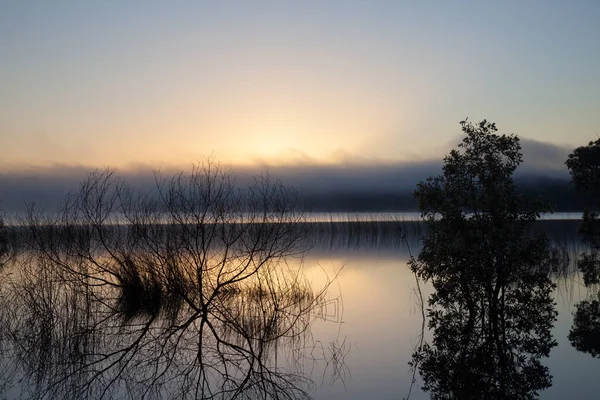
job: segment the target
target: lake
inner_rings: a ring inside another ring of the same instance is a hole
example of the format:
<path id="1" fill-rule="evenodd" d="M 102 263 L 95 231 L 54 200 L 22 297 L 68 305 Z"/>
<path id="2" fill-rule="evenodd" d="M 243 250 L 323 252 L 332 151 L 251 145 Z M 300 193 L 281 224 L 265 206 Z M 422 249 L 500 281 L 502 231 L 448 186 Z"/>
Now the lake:
<path id="1" fill-rule="evenodd" d="M 422 334 L 425 342 L 432 342 L 432 332 L 425 328 L 421 305 L 434 291 L 431 284 L 419 281 L 420 296 L 415 275 L 408 266 L 409 256 L 419 254 L 425 229 L 413 214 L 390 217 L 387 213 L 370 219 L 362 215 L 310 216 L 308 227 L 308 249 L 280 258 L 270 271 L 276 275 L 261 275 L 265 281 L 275 276 L 278 284 L 235 288 L 222 299 L 218 296 L 212 322 L 201 317 L 206 310 L 187 310 L 185 298 L 170 323 L 167 316 L 172 312 L 154 312 L 143 304 L 131 305 L 124 294 L 99 284 L 80 292 L 75 280 L 82 276 L 83 268 L 58 274 L 56 266 L 65 260 L 74 263 L 74 248 L 47 251 L 57 259 L 34 257 L 31 249 L 21 255 L 19 263 L 5 268 L 0 300 L 4 302 L 0 319 L 5 324 L 0 333 L 3 361 L 0 365 L 0 392 L 8 398 L 30 398 L 61 395 L 69 397 L 166 397 L 171 396 L 230 398 L 283 397 L 296 398 L 309 396 L 318 399 L 396 399 L 400 398 L 427 399 L 431 395 L 421 390 L 423 379 L 409 367 Z M 595 291 L 585 287 L 576 267 L 577 258 L 584 248 L 577 234 L 578 221 L 571 215 L 564 214 L 536 222 L 532 230 L 548 234 L 553 246 L 564 250 L 570 257 L 568 268 L 550 276 L 556 286 L 552 295 L 558 315 L 550 334 L 557 344 L 541 361 L 551 375 L 551 387 L 540 392 L 541 399 L 594 398 L 600 388 L 600 382 L 595 380 L 599 360 L 574 348 L 568 339 L 576 303 L 594 297 Z M 262 323 L 270 318 L 283 321 L 271 336 L 260 333 L 272 325 Z M 212 332 L 207 335 L 211 340 L 197 338 L 205 322 Z M 137 291 L 148 302 L 159 301 L 151 292 Z M 278 278 L 277 270 L 293 271 L 292 278 Z M 294 301 L 273 294 L 283 287 Z M 248 324 L 249 312 L 265 320 Z M 284 311 L 285 318 L 274 318 L 273 308 Z M 30 296 L 12 292 L 17 288 L 30 290 Z M 52 267 L 44 269 L 36 264 L 53 261 Z M 208 252 L 223 257 L 220 250 L 212 248 Z M 243 293 L 247 289 L 259 294 L 253 297 Z M 194 255 L 186 254 L 184 259 L 192 262 Z M 306 296 L 306 287 L 317 295 Z M 261 294 L 270 289 L 271 297 Z M 270 383 L 263 387 L 266 376 Z M 156 305 L 165 308 L 171 303 Z"/>

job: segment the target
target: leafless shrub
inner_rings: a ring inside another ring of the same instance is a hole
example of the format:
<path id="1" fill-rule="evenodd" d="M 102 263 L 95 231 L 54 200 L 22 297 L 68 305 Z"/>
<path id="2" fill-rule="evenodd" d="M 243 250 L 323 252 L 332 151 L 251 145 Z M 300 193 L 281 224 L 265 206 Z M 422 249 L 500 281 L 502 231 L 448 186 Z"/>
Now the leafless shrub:
<path id="1" fill-rule="evenodd" d="M 248 188 L 238 189 L 230 172 L 211 160 L 194 167 L 191 173 L 167 178 L 157 172 L 155 190 L 139 192 L 109 170 L 94 173 L 85 180 L 55 217 L 31 209 L 22 223 L 29 249 L 16 260 L 15 276 L 5 284 L 3 301 L 15 305 L 1 315 L 10 322 L 0 335 L 0 344 L 11 347 L 8 358 L 13 376 L 19 376 L 21 395 L 28 398 L 307 398 L 310 381 L 305 374 L 280 367 L 278 357 L 286 350 L 289 357 L 298 357 L 310 335 L 310 325 L 318 316 L 316 309 L 326 300 L 328 284 L 315 290 L 302 277 L 301 270 L 285 264 L 285 257 L 302 256 L 308 247 L 297 193 L 264 175 Z"/>

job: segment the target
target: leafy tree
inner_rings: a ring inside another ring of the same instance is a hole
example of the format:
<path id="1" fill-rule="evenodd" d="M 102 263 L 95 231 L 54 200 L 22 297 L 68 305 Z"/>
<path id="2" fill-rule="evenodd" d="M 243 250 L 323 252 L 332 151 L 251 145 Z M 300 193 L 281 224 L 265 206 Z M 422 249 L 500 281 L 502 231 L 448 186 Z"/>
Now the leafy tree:
<path id="1" fill-rule="evenodd" d="M 417 349 L 413 358 L 413 367 L 417 367 L 424 382 L 423 389 L 430 392 L 433 399 L 532 398 L 552 384 L 548 369 L 539 362 L 556 344 L 551 335 L 551 329 L 556 318 L 554 303 L 551 296 L 554 286 L 549 278 L 549 273 L 558 261 L 546 237 L 529 234 L 528 227 L 549 207 L 542 202 L 519 195 L 513 182 L 513 173 L 522 160 L 519 139 L 513 135 L 498 135 L 496 125 L 485 120 L 475 125 L 463 120 L 461 127 L 466 136 L 458 147 L 445 157 L 442 175 L 430 178 L 418 184 L 415 194 L 428 229 L 421 252 L 410 264 L 417 276 L 432 283 L 435 292 L 429 297 L 427 315 L 429 328 L 433 330 L 433 341 Z"/>
<path id="2" fill-rule="evenodd" d="M 569 169 L 573 182 L 578 190 L 592 197 L 598 202 L 600 202 L 600 138 L 595 141 L 590 141 L 588 145 L 576 148 L 568 157 L 566 164 Z"/>
<path id="3" fill-rule="evenodd" d="M 581 255 L 578 261 L 578 268 L 582 272 L 585 286 L 591 286 L 600 284 L 600 221 L 598 211 L 600 207 L 600 138 L 595 141 L 591 141 L 587 146 L 578 147 L 568 157 L 566 164 L 569 169 L 574 184 L 577 190 L 595 203 L 595 210 L 585 209 L 582 222 L 579 230 L 583 240 L 589 247 L 589 251 Z M 578 350 L 589 353 L 595 357 L 600 357 L 600 303 L 596 300 L 585 300 L 576 305 L 573 327 L 570 332 L 568 337 L 572 345 Z M 596 296 L 600 298 L 600 293 Z"/>

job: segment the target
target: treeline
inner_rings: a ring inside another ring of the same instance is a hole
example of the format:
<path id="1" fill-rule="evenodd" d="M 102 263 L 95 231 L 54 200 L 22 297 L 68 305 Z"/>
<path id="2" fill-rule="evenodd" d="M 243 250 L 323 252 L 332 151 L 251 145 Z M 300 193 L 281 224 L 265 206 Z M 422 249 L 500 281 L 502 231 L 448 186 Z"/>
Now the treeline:
<path id="1" fill-rule="evenodd" d="M 327 193 L 304 193 L 305 203 L 308 210 L 314 212 L 385 212 L 414 211 L 418 209 L 416 200 L 412 191 L 374 191 L 368 192 L 353 190 L 340 190 Z M 540 197 L 552 204 L 555 212 L 581 211 L 592 206 L 590 199 L 580 195 L 569 180 L 547 177 L 521 177 L 515 179 L 517 190 L 521 193 L 531 197 Z"/>

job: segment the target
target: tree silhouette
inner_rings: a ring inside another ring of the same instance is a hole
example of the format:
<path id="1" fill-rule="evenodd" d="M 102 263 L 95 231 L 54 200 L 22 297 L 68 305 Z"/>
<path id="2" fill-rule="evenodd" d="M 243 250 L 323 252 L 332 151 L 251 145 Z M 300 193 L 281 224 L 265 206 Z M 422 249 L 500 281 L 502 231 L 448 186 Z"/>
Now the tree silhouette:
<path id="1" fill-rule="evenodd" d="M 578 267 L 583 276 L 584 284 L 589 287 L 596 287 L 600 282 L 600 221 L 598 213 L 600 206 L 600 138 L 584 146 L 576 148 L 568 157 L 566 163 L 572 177 L 572 181 L 579 192 L 592 200 L 595 205 L 595 210 L 585 209 L 579 231 L 585 244 L 589 245 L 589 250 L 581 255 L 578 261 Z M 576 305 L 573 326 L 568 336 L 571 343 L 577 350 L 589 353 L 594 357 L 600 357 L 600 302 L 596 299 L 582 301 Z M 600 297 L 600 293 L 594 293 L 596 298 Z"/>
<path id="2" fill-rule="evenodd" d="M 415 194 L 422 215 L 428 227 L 421 253 L 409 263 L 417 276 L 432 283 L 435 292 L 429 297 L 427 315 L 429 328 L 433 330 L 433 340 L 417 349 L 413 357 L 413 367 L 417 367 L 424 382 L 423 387 L 435 399 L 459 398 L 464 399 L 509 399 L 532 398 L 551 385 L 551 375 L 540 359 L 547 356 L 555 344 L 550 331 L 557 316 L 551 294 L 554 287 L 549 278 L 549 273 L 558 261 L 546 238 L 529 234 L 527 228 L 549 207 L 539 201 L 517 194 L 512 176 L 522 159 L 518 137 L 498 134 L 495 125 L 484 120 L 475 126 L 467 121 L 461 122 L 462 130 L 466 135 L 461 144 L 444 159 L 443 173 L 418 184 Z"/>

